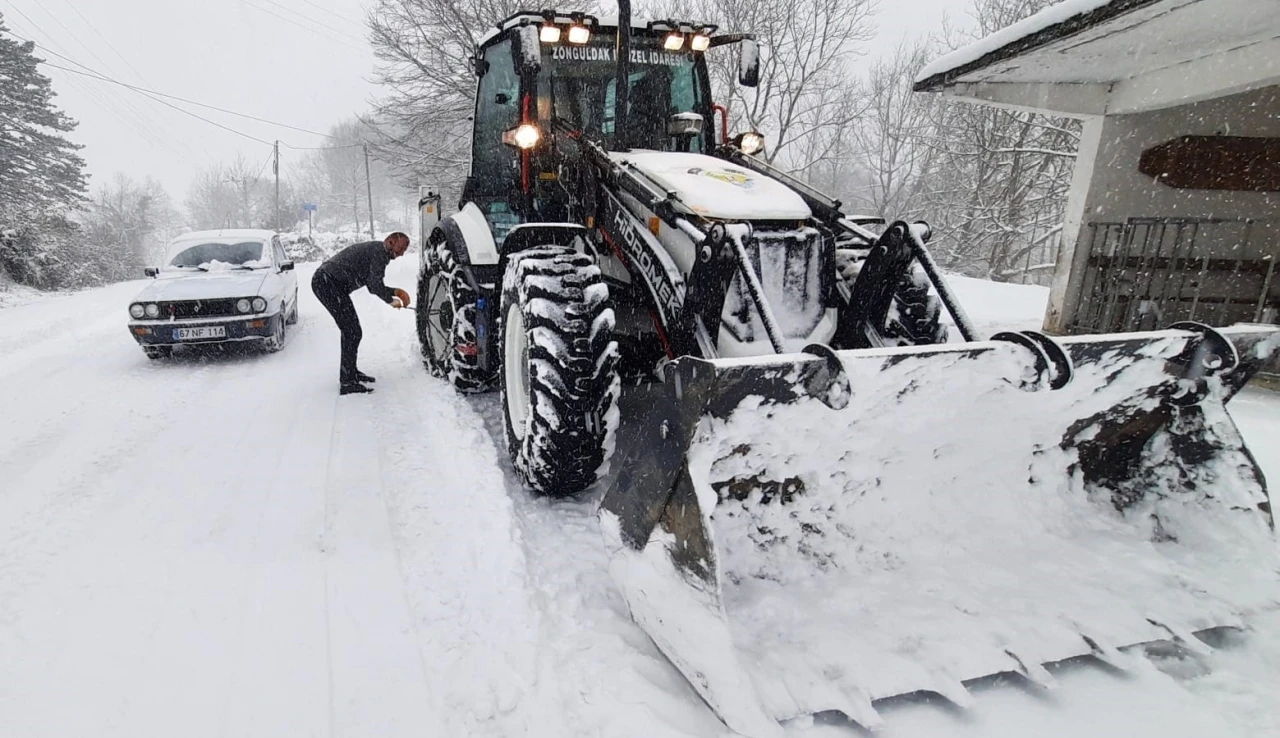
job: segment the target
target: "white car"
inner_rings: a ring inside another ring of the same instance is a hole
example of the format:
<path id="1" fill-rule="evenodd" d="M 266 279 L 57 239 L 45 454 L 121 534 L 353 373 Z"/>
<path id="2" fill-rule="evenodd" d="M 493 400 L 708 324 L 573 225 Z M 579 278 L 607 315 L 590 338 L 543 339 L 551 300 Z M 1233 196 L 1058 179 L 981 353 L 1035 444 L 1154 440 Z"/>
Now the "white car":
<path id="1" fill-rule="evenodd" d="M 229 229 L 192 232 L 179 236 L 169 243 L 163 266 L 146 268 L 145 274 L 154 279 L 129 305 L 129 331 L 149 358 L 156 359 L 170 355 L 174 347 L 183 345 L 237 342 L 258 342 L 269 352 L 279 351 L 285 343 L 286 325 L 298 321 L 298 282 L 293 262 L 287 258 L 275 231 Z"/>

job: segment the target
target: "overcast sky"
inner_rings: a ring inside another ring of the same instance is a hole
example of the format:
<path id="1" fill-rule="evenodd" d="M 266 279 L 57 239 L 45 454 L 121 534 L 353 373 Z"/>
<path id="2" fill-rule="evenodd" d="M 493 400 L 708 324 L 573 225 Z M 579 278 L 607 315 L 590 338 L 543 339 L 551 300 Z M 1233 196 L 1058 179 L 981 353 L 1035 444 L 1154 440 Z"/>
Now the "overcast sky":
<path id="1" fill-rule="evenodd" d="M 54 64 L 83 69 L 55 54 L 123 82 L 314 131 L 325 131 L 336 121 L 367 109 L 378 91 L 372 81 L 374 64 L 362 26 L 365 0 L 0 0 L 0 12 L 11 31 L 44 47 L 37 54 Z M 124 88 L 46 66 L 43 71 L 53 79 L 57 103 L 80 124 L 70 138 L 83 145 L 93 187 L 121 171 L 139 180 L 149 175 L 160 181 L 180 205 L 195 172 L 216 162 L 229 161 L 241 151 L 246 159 L 267 164 L 273 140 L 299 147 L 324 145 L 322 137 L 235 117 L 173 101 L 169 102 L 262 141 L 228 132 Z M 876 22 L 881 30 L 874 51 L 890 48 L 905 36 L 935 29 L 944 10 L 963 22 L 968 0 L 881 0 Z M 304 153 L 282 146 L 282 175 Z"/>

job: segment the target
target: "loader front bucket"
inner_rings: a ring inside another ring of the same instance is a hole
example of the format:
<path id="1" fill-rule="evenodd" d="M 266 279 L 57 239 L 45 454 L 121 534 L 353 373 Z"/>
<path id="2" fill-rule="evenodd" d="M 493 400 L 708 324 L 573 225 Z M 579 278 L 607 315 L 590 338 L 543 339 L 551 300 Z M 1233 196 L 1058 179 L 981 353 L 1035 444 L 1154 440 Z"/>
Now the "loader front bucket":
<path id="1" fill-rule="evenodd" d="M 1214 329 L 1180 323 L 1169 330 L 1054 340 L 1037 333 L 999 334 L 987 342 L 838 352 L 815 346 L 804 353 L 745 360 L 678 359 L 616 464 L 619 469 L 598 511 L 614 575 L 634 618 L 729 727 L 748 736 L 778 735 L 781 720 L 833 710 L 870 729 L 879 722 L 876 701 L 903 694 L 934 693 L 962 706 L 970 701 L 967 681 L 1010 672 L 1047 687 L 1053 681 L 1045 665 L 1089 654 L 1123 667 L 1128 646 L 1167 641 L 1202 650 L 1199 631 L 1242 625 L 1253 612 L 1280 607 L 1277 550 L 1264 478 L 1226 410 L 1226 403 L 1280 345 L 1280 330 L 1265 325 Z"/>

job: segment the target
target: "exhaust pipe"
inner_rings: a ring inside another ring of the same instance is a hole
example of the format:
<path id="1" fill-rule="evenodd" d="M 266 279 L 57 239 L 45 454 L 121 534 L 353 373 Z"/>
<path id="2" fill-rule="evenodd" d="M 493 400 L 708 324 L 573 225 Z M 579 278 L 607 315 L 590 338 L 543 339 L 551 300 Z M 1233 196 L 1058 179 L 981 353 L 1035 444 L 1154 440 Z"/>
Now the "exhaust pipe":
<path id="1" fill-rule="evenodd" d="M 627 119 L 629 92 L 629 52 L 631 41 L 631 7 L 630 0 L 618 0 L 618 29 L 616 45 L 617 74 L 615 92 L 614 117 L 615 125 L 613 149 L 618 150 L 626 150 L 630 148 L 629 141 Z"/>

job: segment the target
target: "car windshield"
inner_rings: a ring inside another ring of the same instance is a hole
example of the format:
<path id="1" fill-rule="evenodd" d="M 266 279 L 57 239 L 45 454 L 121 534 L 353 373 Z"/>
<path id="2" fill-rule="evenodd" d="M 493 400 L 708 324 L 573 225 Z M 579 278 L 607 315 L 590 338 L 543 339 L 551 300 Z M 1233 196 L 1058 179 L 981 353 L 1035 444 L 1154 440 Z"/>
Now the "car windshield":
<path id="1" fill-rule="evenodd" d="M 171 268 L 200 268 L 208 270 L 223 268 L 252 268 L 268 266 L 264 256 L 264 244 L 260 241 L 250 241 L 228 242 L 205 242 L 183 247 L 174 254 L 168 263 Z"/>
<path id="2" fill-rule="evenodd" d="M 702 85 L 699 80 L 700 70 L 691 51 L 671 52 L 663 50 L 659 38 L 633 37 L 629 80 L 630 138 L 632 145 L 659 150 L 671 150 L 675 144 L 667 132 L 667 121 L 676 113 L 698 112 L 702 102 Z M 551 66 L 551 97 L 543 103 L 549 104 L 552 115 L 592 137 L 608 136 L 615 131 L 614 102 L 616 92 L 615 39 L 611 36 L 600 35 L 584 46 L 558 45 L 544 52 L 544 64 Z M 694 150 L 700 145 L 700 140 L 694 139 Z"/>

